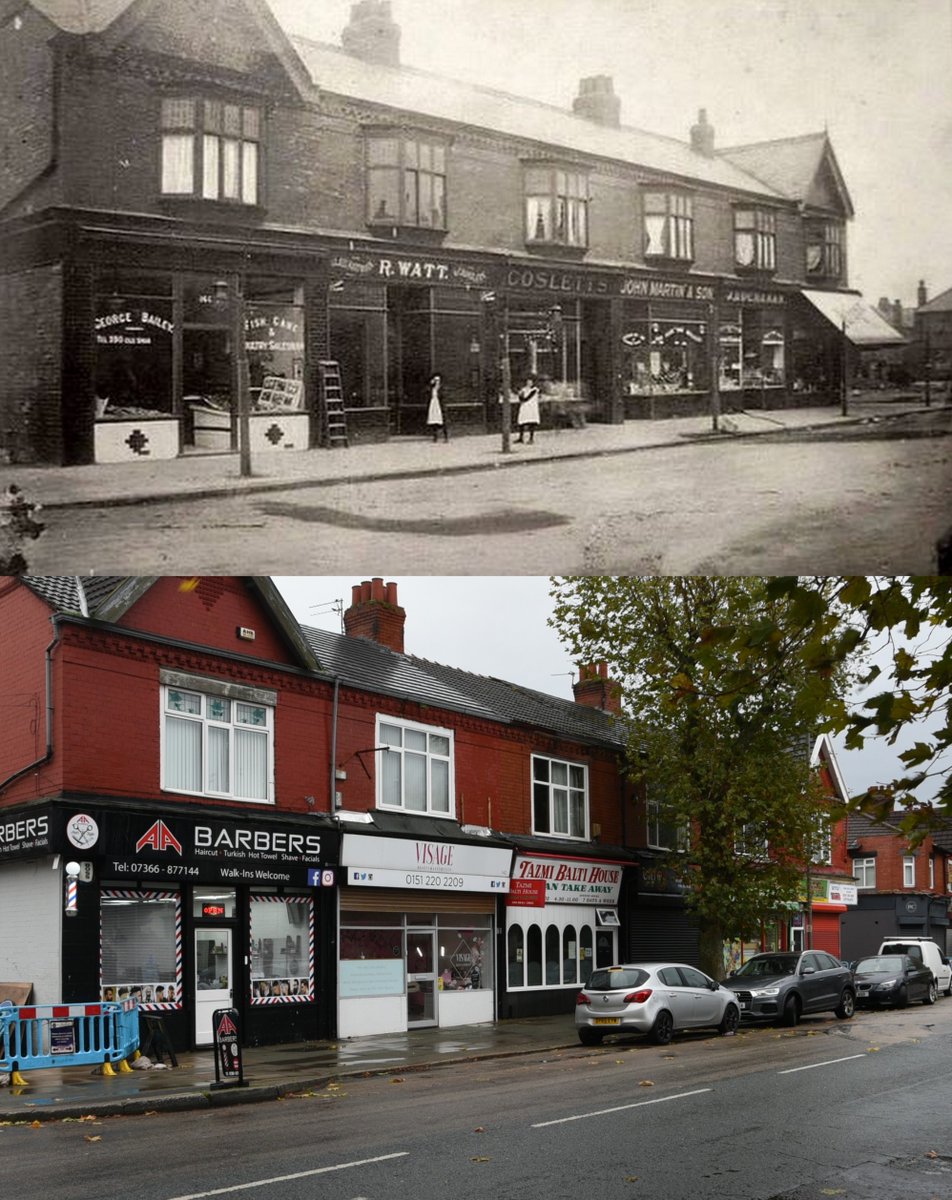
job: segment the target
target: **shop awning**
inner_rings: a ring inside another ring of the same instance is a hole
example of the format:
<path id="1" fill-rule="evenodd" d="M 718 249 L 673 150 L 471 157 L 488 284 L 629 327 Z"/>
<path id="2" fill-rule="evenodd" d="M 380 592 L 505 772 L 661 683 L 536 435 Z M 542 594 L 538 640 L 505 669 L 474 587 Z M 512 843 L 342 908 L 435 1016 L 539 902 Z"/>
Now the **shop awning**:
<path id="1" fill-rule="evenodd" d="M 857 348 L 872 348 L 905 345 L 907 340 L 889 324 L 879 312 L 856 293 L 850 293 L 803 290 L 802 296 L 842 333 Z"/>

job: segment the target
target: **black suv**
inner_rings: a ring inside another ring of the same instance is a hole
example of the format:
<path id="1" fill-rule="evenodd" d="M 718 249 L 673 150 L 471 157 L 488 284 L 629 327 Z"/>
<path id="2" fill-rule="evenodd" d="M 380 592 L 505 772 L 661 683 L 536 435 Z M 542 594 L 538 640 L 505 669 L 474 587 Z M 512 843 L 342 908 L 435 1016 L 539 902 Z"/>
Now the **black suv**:
<path id="1" fill-rule="evenodd" d="M 801 952 L 771 952 L 754 955 L 722 983 L 737 994 L 743 1020 L 771 1020 L 795 1027 L 802 1014 L 832 1011 L 840 1018 L 852 1018 L 855 1008 L 855 986 L 852 971 L 831 955 L 818 949 Z"/>

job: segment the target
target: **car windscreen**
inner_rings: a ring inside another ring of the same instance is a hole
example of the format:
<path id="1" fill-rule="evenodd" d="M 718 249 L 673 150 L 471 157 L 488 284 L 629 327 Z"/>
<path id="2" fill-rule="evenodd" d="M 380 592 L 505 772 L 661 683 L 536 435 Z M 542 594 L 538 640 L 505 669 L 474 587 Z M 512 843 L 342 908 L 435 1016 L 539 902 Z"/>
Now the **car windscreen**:
<path id="1" fill-rule="evenodd" d="M 635 988 L 644 983 L 649 977 L 647 972 L 638 968 L 613 968 L 597 970 L 593 972 L 586 987 L 598 991 Z"/>
<path id="2" fill-rule="evenodd" d="M 798 955 L 770 955 L 762 957 L 755 957 L 747 961 L 735 974 L 735 978 L 757 978 L 767 976 L 789 975 L 794 972 L 798 959 Z"/>
<path id="3" fill-rule="evenodd" d="M 856 967 L 856 973 L 878 973 L 882 972 L 895 973 L 901 973 L 904 969 L 904 960 L 898 956 L 875 956 L 860 960 Z"/>

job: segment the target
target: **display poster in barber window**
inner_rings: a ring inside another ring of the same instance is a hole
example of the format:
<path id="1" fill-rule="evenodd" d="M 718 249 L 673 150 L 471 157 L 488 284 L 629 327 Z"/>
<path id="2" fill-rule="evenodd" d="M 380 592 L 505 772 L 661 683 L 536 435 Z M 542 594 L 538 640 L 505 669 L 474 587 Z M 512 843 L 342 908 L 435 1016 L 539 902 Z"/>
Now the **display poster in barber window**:
<path id="1" fill-rule="evenodd" d="M 513 872 L 513 882 L 531 880 L 544 882 L 547 903 L 614 906 L 618 905 L 623 869 L 623 864 L 600 860 L 564 859 L 540 855 L 517 855 Z"/>
<path id="2" fill-rule="evenodd" d="M 101 877 L 138 880 L 145 883 L 181 880 L 211 883 L 308 886 L 334 883 L 334 873 L 319 869 L 338 860 L 340 836 L 335 830 L 314 829 L 313 824 L 280 823 L 266 819 L 235 821 L 186 817 L 168 813 L 161 815 L 92 809 L 54 810 L 51 815 L 53 850 L 95 860 Z"/>

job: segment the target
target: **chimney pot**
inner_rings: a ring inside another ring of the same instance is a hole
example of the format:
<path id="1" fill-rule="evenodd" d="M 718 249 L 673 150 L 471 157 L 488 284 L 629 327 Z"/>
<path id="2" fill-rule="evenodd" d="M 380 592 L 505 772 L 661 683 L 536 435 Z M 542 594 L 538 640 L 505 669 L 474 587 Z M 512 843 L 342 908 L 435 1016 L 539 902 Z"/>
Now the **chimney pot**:
<path id="1" fill-rule="evenodd" d="M 708 157 L 714 157 L 715 130 L 708 122 L 706 108 L 700 108 L 698 114 L 698 119 L 696 124 L 692 126 L 690 131 L 691 145 L 693 150 Z"/>
<path id="2" fill-rule="evenodd" d="M 368 63 L 396 67 L 400 65 L 399 47 L 401 34 L 400 27 L 392 19 L 390 0 L 359 0 L 351 6 L 349 24 L 342 30 L 341 43 L 346 52 Z"/>
<path id="3" fill-rule="evenodd" d="M 924 280 L 920 280 L 918 286 L 917 301 L 918 299 L 918 306 L 921 307 L 928 303 L 928 292 Z"/>
<path id="4" fill-rule="evenodd" d="M 573 111 L 584 118 L 603 125 L 616 127 L 620 126 L 620 99 L 615 95 L 612 76 L 600 75 L 580 79 L 578 94 L 573 101 Z"/>
<path id="5" fill-rule="evenodd" d="M 384 646 L 398 653 L 404 653 L 404 631 L 406 612 L 397 603 L 397 585 L 394 581 L 385 585 L 381 577 L 354 586 L 352 590 L 352 605 L 344 612 L 344 626 L 346 635 L 350 637 L 362 637 Z"/>
<path id="6" fill-rule="evenodd" d="M 607 662 L 603 660 L 595 664 L 579 664 L 579 680 L 573 686 L 574 697 L 577 704 L 595 708 L 617 715 L 621 714 L 621 702 L 620 689 L 617 683 L 609 678 Z"/>

